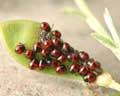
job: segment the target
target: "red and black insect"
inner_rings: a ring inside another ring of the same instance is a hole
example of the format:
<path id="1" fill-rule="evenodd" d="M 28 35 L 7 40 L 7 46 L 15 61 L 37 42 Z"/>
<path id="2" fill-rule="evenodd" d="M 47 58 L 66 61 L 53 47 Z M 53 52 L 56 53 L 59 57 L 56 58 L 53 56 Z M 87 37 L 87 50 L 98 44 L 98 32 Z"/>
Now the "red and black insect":
<path id="1" fill-rule="evenodd" d="M 56 68 L 58 65 L 58 64 L 57 60 L 53 59 L 52 58 L 50 66 L 51 68 L 56 69 Z"/>
<path id="2" fill-rule="evenodd" d="M 30 61 L 29 65 L 30 69 L 34 69 L 38 68 L 39 63 L 37 59 L 32 59 L 34 60 Z"/>
<path id="3" fill-rule="evenodd" d="M 53 46 L 57 47 L 60 46 L 61 43 L 60 39 L 56 38 L 53 38 L 52 40 Z"/>
<path id="4" fill-rule="evenodd" d="M 89 68 L 86 66 L 80 66 L 79 70 L 79 74 L 83 76 L 85 76 L 88 72 L 89 74 Z"/>
<path id="5" fill-rule="evenodd" d="M 46 22 L 42 22 L 40 26 L 41 30 L 46 32 L 50 32 L 51 30 L 50 25 Z"/>
<path id="6" fill-rule="evenodd" d="M 34 52 L 40 52 L 42 50 L 42 46 L 41 42 L 38 42 L 34 44 L 33 48 Z"/>
<path id="7" fill-rule="evenodd" d="M 61 33 L 57 30 L 53 31 L 53 36 L 56 38 L 60 38 L 61 37 Z"/>
<path id="8" fill-rule="evenodd" d="M 56 59 L 60 62 L 61 63 L 62 63 L 66 61 L 66 56 L 64 54 L 60 56 Z"/>
<path id="9" fill-rule="evenodd" d="M 65 65 L 59 65 L 56 67 L 56 71 L 58 74 L 62 74 L 66 72 L 67 70 Z"/>
<path id="10" fill-rule="evenodd" d="M 39 66 L 37 67 L 41 70 L 42 70 L 46 67 L 46 63 L 44 59 L 41 59 L 39 62 Z"/>
<path id="11" fill-rule="evenodd" d="M 46 68 L 53 68 L 56 72 L 58 74 L 66 74 L 66 72 L 71 72 L 69 73 L 77 74 L 82 76 L 85 82 L 91 83 L 95 81 L 98 75 L 102 73 L 102 69 L 99 62 L 93 59 L 90 59 L 88 53 L 84 51 L 79 51 L 74 49 L 69 43 L 65 42 L 61 39 L 61 33 L 57 30 L 52 31 L 52 29 L 48 23 L 46 22 L 42 22 L 40 25 L 41 32 L 40 35 L 40 41 L 35 43 L 33 46 L 33 48 L 29 50 L 27 49 L 26 51 L 25 45 L 21 44 L 18 44 L 15 48 L 16 55 L 17 54 L 25 53 L 25 57 L 30 60 L 30 61 L 29 65 L 30 69 L 34 69 L 38 68 L 39 70 L 43 70 Z M 67 61 L 68 62 L 71 63 L 66 65 L 65 65 Z M 38 57 L 39 55 L 39 59 Z"/>
<path id="12" fill-rule="evenodd" d="M 23 53 L 25 50 L 25 46 L 24 45 L 20 43 L 21 44 L 16 45 L 15 50 L 16 53 L 19 54 Z"/>
<path id="13" fill-rule="evenodd" d="M 89 59 L 89 55 L 85 52 L 83 51 L 82 50 L 79 54 L 81 60 L 83 61 L 87 61 Z"/>
<path id="14" fill-rule="evenodd" d="M 75 52 L 71 54 L 71 58 L 72 62 L 77 62 L 79 60 L 79 56 L 77 52 Z"/>
<path id="15" fill-rule="evenodd" d="M 51 56 L 55 57 L 59 57 L 61 54 L 60 50 L 56 49 L 55 49 L 51 52 Z"/>
<path id="16" fill-rule="evenodd" d="M 79 65 L 77 63 L 73 63 L 70 67 L 70 72 L 75 73 L 77 73 L 79 70 Z"/>
<path id="17" fill-rule="evenodd" d="M 35 55 L 33 50 L 26 50 L 25 55 L 25 57 L 32 60 L 33 59 Z"/>
<path id="18" fill-rule="evenodd" d="M 85 77 L 84 75 L 84 81 L 91 83 L 95 81 L 96 80 L 96 76 L 93 72 L 89 72 Z"/>

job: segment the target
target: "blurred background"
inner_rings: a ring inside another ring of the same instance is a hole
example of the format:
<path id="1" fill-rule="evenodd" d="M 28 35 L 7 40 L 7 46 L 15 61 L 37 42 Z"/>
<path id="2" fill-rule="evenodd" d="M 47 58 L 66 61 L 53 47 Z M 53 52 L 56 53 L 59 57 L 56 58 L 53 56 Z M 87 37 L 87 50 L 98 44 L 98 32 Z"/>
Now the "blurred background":
<path id="1" fill-rule="evenodd" d="M 61 31 L 63 39 L 68 42 L 77 49 L 87 51 L 90 55 L 92 57 L 96 58 L 96 60 L 100 61 L 105 70 L 112 74 L 113 78 L 117 81 L 120 82 L 120 63 L 112 53 L 111 51 L 106 48 L 90 36 L 90 33 L 93 31 L 89 29 L 88 25 L 84 22 L 78 17 L 77 16 L 73 16 L 65 15 L 63 11 L 64 7 L 69 7 L 67 6 L 75 7 L 77 7 L 76 6 L 73 1 L 74 0 L 0 0 L 0 20 L 1 22 L 14 19 L 23 19 L 39 21 L 40 22 L 45 21 L 50 23 L 51 25 L 54 24 L 54 28 L 52 29 L 57 29 Z M 110 94 L 115 93 L 117 92 L 110 89 L 91 87 L 93 88 L 93 93 L 91 92 L 90 88 L 86 88 L 86 86 L 80 84 L 79 81 L 70 80 L 62 78 L 58 78 L 53 76 L 46 75 L 31 71 L 18 64 L 9 56 L 5 50 L 4 46 L 0 45 L 0 78 L 0 96 L 83 96 L 93 96 L 94 92 L 96 95 L 95 96 L 106 96 L 110 96 L 106 94 Z M 119 32 L 120 28 L 120 12 L 118 11 L 120 7 L 120 0 L 86 0 L 86 2 L 91 10 L 94 14 L 104 26 L 106 28 L 105 24 L 104 23 L 103 16 L 104 8 L 107 7 L 112 15 L 115 25 Z"/>

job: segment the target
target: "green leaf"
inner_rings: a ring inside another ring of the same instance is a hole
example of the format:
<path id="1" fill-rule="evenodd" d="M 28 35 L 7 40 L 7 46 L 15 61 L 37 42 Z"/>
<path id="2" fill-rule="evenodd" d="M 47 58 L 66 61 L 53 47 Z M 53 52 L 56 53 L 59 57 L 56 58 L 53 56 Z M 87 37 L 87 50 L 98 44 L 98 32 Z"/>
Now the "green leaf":
<path id="1" fill-rule="evenodd" d="M 39 37 L 38 32 L 40 32 L 40 23 L 34 21 L 20 20 L 13 20 L 15 21 L 10 21 L 4 22 L 0 24 L 0 35 L 2 39 L 2 41 L 1 41 L 6 47 L 10 55 L 13 56 L 14 59 L 19 63 L 23 65 L 28 68 L 28 66 L 29 60 L 25 58 L 24 54 L 19 55 L 14 52 L 16 44 L 21 43 L 25 44 L 25 47 L 28 49 L 32 49 L 33 44 L 37 42 Z M 69 72 L 65 72 L 67 73 L 62 75 L 62 76 L 67 77 L 75 78 L 80 80 L 81 78 L 82 77 L 78 74 L 72 74 Z M 54 71 L 52 68 L 47 68 L 44 70 L 42 70 L 42 72 L 54 75 L 56 75 L 55 69 Z M 65 62 L 66 65 L 68 65 L 71 63 L 69 62 Z M 38 71 L 40 70 L 35 70 Z"/>
<path id="2" fill-rule="evenodd" d="M 68 7 L 66 7 L 65 9 L 64 7 L 64 12 L 65 14 L 78 16 L 82 19 L 85 20 L 86 18 L 86 17 L 80 10 Z"/>
<path id="3" fill-rule="evenodd" d="M 22 65 L 27 66 L 28 61 L 29 60 L 25 58 L 24 55 L 25 54 L 20 55 L 16 54 L 14 50 L 16 45 L 19 43 L 21 43 L 25 44 L 25 45 L 27 49 L 31 49 L 33 44 L 38 41 L 38 37 L 37 33 L 39 29 L 39 23 L 30 21 L 26 21 L 22 20 L 21 21 L 17 20 L 18 21 L 11 21 L 5 22 L 0 24 L 0 31 L 2 39 L 2 40 L 4 43 L 2 44 L 5 44 L 9 52 L 17 61 L 19 63 L 24 64 Z"/>
<path id="4" fill-rule="evenodd" d="M 113 48 L 111 49 L 116 48 L 116 46 L 112 40 L 108 38 L 105 37 L 105 36 L 98 33 L 94 33 L 96 32 L 92 33 L 91 32 L 92 37 L 93 37 L 105 46 L 109 48 Z"/>
<path id="5" fill-rule="evenodd" d="M 105 8 L 104 17 L 105 22 L 111 34 L 113 39 L 116 44 L 120 44 L 120 39 L 117 31 L 115 27 L 111 16 L 107 8 Z"/>

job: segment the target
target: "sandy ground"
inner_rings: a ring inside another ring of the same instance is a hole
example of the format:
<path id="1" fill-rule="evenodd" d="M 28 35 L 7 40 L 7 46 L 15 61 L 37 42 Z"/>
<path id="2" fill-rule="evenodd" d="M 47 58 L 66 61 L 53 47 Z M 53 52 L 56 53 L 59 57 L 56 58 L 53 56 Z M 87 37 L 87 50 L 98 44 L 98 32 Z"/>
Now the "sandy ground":
<path id="1" fill-rule="evenodd" d="M 93 57 L 95 57 L 99 62 L 100 60 L 104 69 L 110 72 L 116 81 L 120 82 L 120 65 L 118 61 L 115 57 L 110 51 L 100 44 L 89 35 L 91 31 L 85 22 L 81 21 L 79 17 L 66 16 L 62 11 L 65 6 L 75 6 L 72 0 L 0 0 L 0 21 L 4 21 L 14 19 L 27 19 L 40 21 L 46 21 L 50 23 L 51 25 L 54 24 L 54 28 L 58 29 L 62 32 L 64 40 L 67 41 L 73 45 L 76 49 L 83 50 L 87 51 Z M 49 75 L 43 75 L 45 74 L 35 72 L 25 68 L 17 63 L 5 52 L 5 48 L 0 43 L 0 96 L 109 96 L 106 94 L 115 93 L 117 92 L 110 89 L 109 89 L 93 86 L 95 87 L 87 87 L 86 85 L 79 81 L 66 79 Z M 120 29 L 120 25 L 119 20 L 120 14 L 118 11 L 120 3 L 120 1 L 118 0 L 88 0 L 86 1 L 88 5 L 94 13 L 95 15 L 101 22 L 104 26 L 103 16 L 104 8 L 107 7 L 109 8 L 115 22 L 116 27 L 119 31 Z"/>

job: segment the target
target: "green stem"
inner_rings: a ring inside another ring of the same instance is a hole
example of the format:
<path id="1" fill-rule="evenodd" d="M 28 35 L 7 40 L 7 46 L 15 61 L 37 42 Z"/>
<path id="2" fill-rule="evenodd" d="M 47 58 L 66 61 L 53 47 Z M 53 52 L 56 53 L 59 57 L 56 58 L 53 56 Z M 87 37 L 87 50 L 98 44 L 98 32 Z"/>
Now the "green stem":
<path id="1" fill-rule="evenodd" d="M 119 61 L 120 61 L 120 48 L 115 48 L 117 49 L 111 49 L 112 51 Z"/>
<path id="2" fill-rule="evenodd" d="M 109 86 L 109 88 L 116 89 L 114 90 L 120 91 L 120 84 L 116 82 L 113 80 L 112 81 Z"/>
<path id="3" fill-rule="evenodd" d="M 118 35 L 118 33 L 115 27 L 111 16 L 107 8 L 105 8 L 104 17 L 105 22 L 108 28 L 110 33 L 111 33 L 113 39 L 116 45 L 119 45 L 120 43 L 120 39 Z"/>
<path id="4" fill-rule="evenodd" d="M 86 17 L 86 21 L 90 28 L 96 32 L 100 33 L 98 34 L 103 34 L 107 36 L 105 37 L 109 37 L 107 38 L 111 39 L 108 35 L 105 29 L 104 28 L 95 17 L 89 9 L 84 1 L 85 0 L 74 0 L 76 4 L 80 10 Z"/>
<path id="5" fill-rule="evenodd" d="M 100 86 L 104 86 L 103 87 L 115 89 L 115 90 L 120 91 L 120 84 L 113 80 L 112 76 L 108 73 L 106 72 L 104 72 L 104 73 L 97 77 L 97 79 L 95 83 Z"/>

